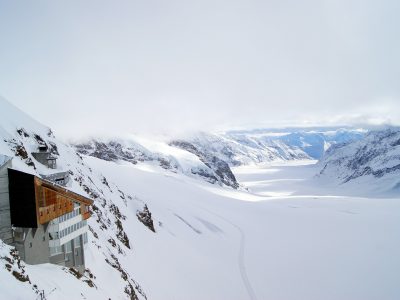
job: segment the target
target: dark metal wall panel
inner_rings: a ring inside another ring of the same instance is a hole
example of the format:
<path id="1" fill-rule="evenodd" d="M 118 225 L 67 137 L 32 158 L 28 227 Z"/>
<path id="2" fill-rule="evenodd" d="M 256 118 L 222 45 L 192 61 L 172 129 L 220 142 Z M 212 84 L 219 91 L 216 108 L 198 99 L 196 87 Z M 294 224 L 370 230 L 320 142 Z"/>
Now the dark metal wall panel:
<path id="1" fill-rule="evenodd" d="M 37 228 L 38 224 L 36 209 L 35 188 L 34 179 L 34 175 L 29 174 L 15 170 L 9 169 L 8 171 L 9 183 L 10 209 L 11 213 L 11 221 L 12 225 L 17 227 L 32 228 Z"/>

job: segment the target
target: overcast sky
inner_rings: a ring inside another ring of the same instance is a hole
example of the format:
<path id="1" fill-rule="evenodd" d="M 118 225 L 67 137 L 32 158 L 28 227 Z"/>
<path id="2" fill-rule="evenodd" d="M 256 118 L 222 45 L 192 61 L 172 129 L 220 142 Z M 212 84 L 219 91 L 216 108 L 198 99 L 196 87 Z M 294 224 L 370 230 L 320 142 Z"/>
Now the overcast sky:
<path id="1" fill-rule="evenodd" d="M 389 122 L 400 124 L 400 1 L 336 0 L 325 1 L 293 0 L 206 0 L 194 1 L 184 0 L 102 1 L 98 0 L 38 1 L 12 1 L 0 0 L 0 94 L 19 107 L 55 130 L 56 134 L 69 137 L 79 134 L 97 134 L 117 132 L 176 132 L 200 129 L 208 130 L 229 127 L 293 124 L 376 123 Z"/>

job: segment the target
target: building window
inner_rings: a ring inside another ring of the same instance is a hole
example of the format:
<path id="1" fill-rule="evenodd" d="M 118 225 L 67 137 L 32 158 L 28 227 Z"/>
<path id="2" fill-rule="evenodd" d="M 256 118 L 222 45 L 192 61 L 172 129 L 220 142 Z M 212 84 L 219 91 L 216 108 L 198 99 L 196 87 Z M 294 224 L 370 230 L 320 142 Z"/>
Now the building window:
<path id="1" fill-rule="evenodd" d="M 29 243 L 29 248 L 32 248 L 32 242 Z"/>
<path id="2" fill-rule="evenodd" d="M 71 241 L 70 241 L 64 245 L 65 249 L 66 254 L 67 253 L 71 253 L 72 251 Z"/>
<path id="3" fill-rule="evenodd" d="M 50 249 L 50 256 L 53 256 L 63 253 L 62 251 L 62 247 L 60 246 L 55 246 L 57 247 L 52 247 L 48 248 Z"/>
<path id="4" fill-rule="evenodd" d="M 75 248 L 78 247 L 82 246 L 81 245 L 81 240 L 80 236 L 79 236 L 75 238 L 74 241 Z"/>

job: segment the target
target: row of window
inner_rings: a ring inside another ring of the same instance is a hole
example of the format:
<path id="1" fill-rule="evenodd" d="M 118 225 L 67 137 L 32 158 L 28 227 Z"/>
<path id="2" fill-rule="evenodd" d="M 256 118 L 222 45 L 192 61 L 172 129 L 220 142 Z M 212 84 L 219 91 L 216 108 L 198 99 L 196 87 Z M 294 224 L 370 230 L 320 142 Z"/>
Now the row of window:
<path id="1" fill-rule="evenodd" d="M 68 220 L 81 214 L 81 209 L 80 207 L 77 209 L 73 210 L 73 211 L 63 215 L 58 218 L 59 220 L 59 222 L 63 222 Z"/>
<path id="2" fill-rule="evenodd" d="M 49 248 L 50 252 L 50 256 L 52 256 L 63 253 L 62 248 L 61 246 L 57 246 L 55 247 L 51 247 Z"/>
<path id="3" fill-rule="evenodd" d="M 65 252 L 66 253 L 71 253 L 72 251 L 72 244 L 70 240 L 69 242 L 68 242 L 62 246 L 49 247 L 51 257 L 52 256 L 57 255 Z M 81 240 L 79 235 L 78 237 L 74 238 L 74 248 L 82 247 L 81 246 Z M 84 233 L 82 237 L 84 245 L 85 244 L 89 241 L 88 240 L 87 233 Z M 64 246 L 64 250 L 63 252 L 63 248 Z"/>
<path id="4" fill-rule="evenodd" d="M 49 236 L 50 240 L 63 238 L 65 236 L 87 225 L 87 221 L 85 220 L 83 220 L 64 229 L 58 232 L 53 233 L 49 233 Z"/>
<path id="5" fill-rule="evenodd" d="M 83 227 L 87 225 L 87 221 L 85 220 L 83 220 L 64 229 L 59 232 L 60 238 L 61 238 Z"/>
<path id="6" fill-rule="evenodd" d="M 64 187 L 65 183 L 65 181 L 62 177 L 62 179 L 55 179 L 54 182 L 59 185 L 63 185 Z"/>

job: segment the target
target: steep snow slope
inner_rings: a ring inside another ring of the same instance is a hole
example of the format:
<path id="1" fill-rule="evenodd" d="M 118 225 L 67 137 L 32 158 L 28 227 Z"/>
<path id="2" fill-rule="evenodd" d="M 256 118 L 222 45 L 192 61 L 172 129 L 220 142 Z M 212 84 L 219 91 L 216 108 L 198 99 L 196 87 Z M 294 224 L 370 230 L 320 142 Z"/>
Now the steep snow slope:
<path id="1" fill-rule="evenodd" d="M 400 129 L 392 128 L 386 129 L 388 130 L 371 132 L 362 140 L 345 144 L 340 144 L 329 149 L 324 157 L 319 163 L 320 169 L 319 176 L 326 181 L 328 180 L 341 184 L 348 189 L 362 189 L 365 194 L 389 192 L 396 194 L 400 194 Z"/>

